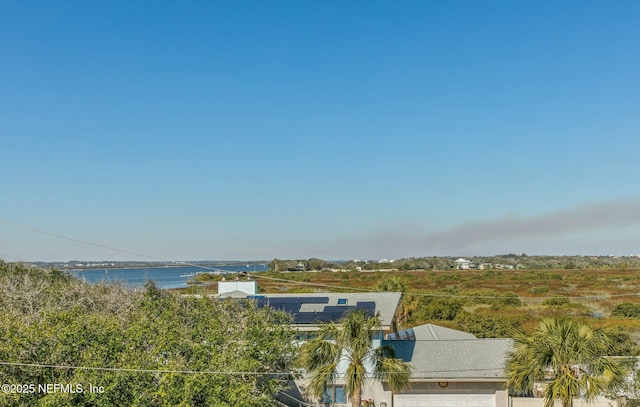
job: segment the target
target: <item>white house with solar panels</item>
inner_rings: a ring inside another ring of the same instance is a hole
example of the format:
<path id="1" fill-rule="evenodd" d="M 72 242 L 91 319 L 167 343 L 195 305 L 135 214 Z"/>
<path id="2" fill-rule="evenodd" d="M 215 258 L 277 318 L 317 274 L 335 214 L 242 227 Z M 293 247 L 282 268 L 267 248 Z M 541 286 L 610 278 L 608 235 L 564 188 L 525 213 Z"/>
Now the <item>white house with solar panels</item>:
<path id="1" fill-rule="evenodd" d="M 505 368 L 509 349 L 512 343 L 511 339 L 480 339 L 471 334 L 430 324 L 399 331 L 395 325 L 401 309 L 401 293 L 387 292 L 287 294 L 258 294 L 255 280 L 241 285 L 237 281 L 219 282 L 219 296 L 226 297 L 254 299 L 259 307 L 269 307 L 290 313 L 301 340 L 317 331 L 322 322 L 336 322 L 353 309 L 363 309 L 369 316 L 379 312 L 382 327 L 374 336 L 374 346 L 390 345 L 395 351 L 396 356 L 410 363 L 412 368 L 410 387 L 399 393 L 393 394 L 386 384 L 372 378 L 363 390 L 363 399 L 373 399 L 376 407 L 509 407 Z M 350 405 L 339 380 L 328 387 L 324 404 L 313 404 L 304 395 L 304 380 L 296 380 L 287 391 L 279 395 L 278 400 L 286 406 L 328 406 L 345 407 Z"/>

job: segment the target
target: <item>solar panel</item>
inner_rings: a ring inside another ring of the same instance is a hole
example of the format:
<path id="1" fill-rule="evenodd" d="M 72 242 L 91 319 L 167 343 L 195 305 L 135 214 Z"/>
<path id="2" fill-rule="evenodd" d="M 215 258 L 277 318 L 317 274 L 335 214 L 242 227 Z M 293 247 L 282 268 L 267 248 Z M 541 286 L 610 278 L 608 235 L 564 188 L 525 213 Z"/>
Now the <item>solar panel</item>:
<path id="1" fill-rule="evenodd" d="M 255 301 L 256 305 L 258 308 L 262 308 L 267 305 L 268 305 L 268 300 L 265 298 L 256 298 Z"/>
<path id="2" fill-rule="evenodd" d="M 357 307 L 353 306 L 325 306 L 323 310 L 325 312 L 340 312 L 344 313 L 348 311 L 354 310 Z"/>
<path id="3" fill-rule="evenodd" d="M 376 305 L 374 301 L 360 301 L 362 302 L 357 302 L 356 307 L 360 309 L 363 309 L 367 315 L 372 316 L 375 314 Z"/>
<path id="4" fill-rule="evenodd" d="M 294 323 L 297 324 L 310 324 L 314 322 L 316 317 L 316 313 L 314 312 L 299 312 L 295 314 L 294 315 Z"/>
<path id="5" fill-rule="evenodd" d="M 298 297 L 268 297 L 270 304 L 275 304 L 294 303 L 300 303 L 302 300 Z"/>
<path id="6" fill-rule="evenodd" d="M 293 315 L 293 322 L 297 324 L 310 324 L 322 322 L 338 322 L 347 314 L 356 308 L 363 309 L 367 315 L 374 315 L 376 306 L 375 301 L 365 301 L 357 302 L 355 306 L 339 305 L 325 305 L 322 312 L 299 312 L 303 304 L 329 304 L 329 297 L 271 297 L 259 295 L 246 297 L 255 300 L 257 307 L 261 308 L 267 306 L 276 310 L 284 311 Z"/>
<path id="7" fill-rule="evenodd" d="M 283 305 L 280 309 L 289 313 L 294 314 L 292 313 L 297 313 L 300 309 L 300 304 L 283 304 Z"/>
<path id="8" fill-rule="evenodd" d="M 317 314 L 314 320 L 314 322 L 333 322 L 337 320 L 336 316 L 334 314 L 336 313 L 326 313 L 322 312 Z"/>
<path id="9" fill-rule="evenodd" d="M 298 299 L 301 303 L 306 304 L 311 304 L 315 303 L 317 304 L 328 303 L 329 301 L 329 297 L 298 297 Z"/>

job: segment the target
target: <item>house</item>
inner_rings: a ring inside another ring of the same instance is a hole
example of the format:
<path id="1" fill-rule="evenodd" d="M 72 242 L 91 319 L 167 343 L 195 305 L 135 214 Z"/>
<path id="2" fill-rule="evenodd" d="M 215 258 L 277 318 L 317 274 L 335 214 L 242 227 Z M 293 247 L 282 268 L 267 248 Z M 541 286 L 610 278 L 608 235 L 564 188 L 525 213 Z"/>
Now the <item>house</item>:
<path id="1" fill-rule="evenodd" d="M 541 397 L 510 397 L 506 385 L 506 366 L 513 343 L 511 339 L 501 338 L 478 338 L 472 334 L 432 324 L 427 324 L 398 331 L 396 323 L 400 310 L 401 293 L 385 292 L 345 293 L 277 294 L 257 294 L 257 285 L 245 284 L 237 281 L 219 282 L 220 297 L 253 299 L 259 307 L 269 307 L 292 313 L 294 326 L 298 331 L 298 339 L 304 341 L 313 335 L 322 322 L 337 322 L 347 313 L 358 308 L 363 309 L 369 316 L 378 312 L 382 323 L 379 331 L 373 334 L 373 347 L 389 345 L 394 351 L 396 356 L 411 364 L 410 386 L 406 389 L 394 394 L 385 383 L 372 378 L 363 390 L 363 400 L 373 400 L 376 407 L 541 407 L 545 404 Z M 291 381 L 288 389 L 278 395 L 279 402 L 287 406 L 326 406 L 343 407 L 350 406 L 339 378 L 328 387 L 322 404 L 314 403 L 305 398 L 305 379 Z M 590 407 L 611 407 L 615 402 L 602 398 L 592 403 Z M 577 399 L 573 402 L 575 407 L 587 407 L 582 400 Z"/>
<path id="2" fill-rule="evenodd" d="M 387 407 L 506 407 L 510 404 L 506 385 L 506 373 L 505 369 L 509 351 L 512 345 L 512 340 L 499 338 L 480 339 L 471 334 L 434 325 L 428 324 L 387 336 L 383 344 L 391 346 L 395 351 L 396 356 L 410 363 L 412 367 L 411 383 L 409 388 L 392 396 L 392 403 L 387 402 Z"/>
<path id="3" fill-rule="evenodd" d="M 381 322 L 380 330 L 373 335 L 373 348 L 388 345 L 394 349 L 396 356 L 410 363 L 412 370 L 410 387 L 401 393 L 393 394 L 384 383 L 371 379 L 363 390 L 362 398 L 374 400 L 376 406 L 401 407 L 508 407 L 508 395 L 504 385 L 506 380 L 504 369 L 508 350 L 511 344 L 510 339 L 479 339 L 471 334 L 435 325 L 428 324 L 401 331 L 397 330 L 396 322 L 401 310 L 401 293 L 393 292 L 281 294 L 256 294 L 252 287 L 229 283 L 229 287 L 222 287 L 224 297 L 254 299 L 258 307 L 268 307 L 289 312 L 292 316 L 294 326 L 298 331 L 298 339 L 303 341 L 313 336 L 323 322 L 337 322 L 349 312 L 355 309 L 362 309 L 369 315 L 379 314 Z M 280 402 L 289 406 L 304 406 L 315 405 L 305 398 L 305 379 L 293 381 L 288 390 L 278 397 Z M 349 406 L 342 383 L 337 379 L 328 389 L 324 401 L 334 406 Z M 237 289 L 250 288 L 244 293 Z"/>
<path id="4" fill-rule="evenodd" d="M 218 294 L 224 296 L 233 296 L 240 297 L 248 295 L 246 294 L 253 295 L 258 292 L 257 286 L 257 282 L 254 280 L 239 280 L 239 279 L 227 281 L 223 279 L 223 280 L 218 282 Z"/>
<path id="5" fill-rule="evenodd" d="M 463 258 L 460 258 L 454 261 L 454 265 L 453 267 L 457 269 L 462 269 L 466 270 L 471 268 L 471 261 Z"/>
<path id="6" fill-rule="evenodd" d="M 224 293 L 219 293 L 219 296 L 249 299 L 255 300 L 258 307 L 267 307 L 288 312 L 292 315 L 293 326 L 299 333 L 298 337 L 303 338 L 307 335 L 311 335 L 320 328 L 321 324 L 325 322 L 338 322 L 348 313 L 356 309 L 363 309 L 367 315 L 379 314 L 381 325 L 381 331 L 374 336 L 381 342 L 384 338 L 384 333 L 397 329 L 395 323 L 400 312 L 402 292 L 334 293 L 307 293 L 285 294 L 265 294 L 245 293 L 238 291 Z"/>
<path id="7" fill-rule="evenodd" d="M 292 315 L 293 326 L 298 331 L 297 336 L 298 340 L 303 341 L 311 337 L 319 330 L 322 323 L 329 322 L 338 322 L 347 314 L 356 309 L 362 309 L 368 315 L 379 315 L 381 324 L 379 331 L 373 333 L 373 348 L 381 347 L 385 333 L 397 331 L 396 322 L 401 310 L 401 299 L 402 293 L 398 292 L 316 293 L 284 294 L 256 294 L 251 285 L 242 285 L 232 281 L 218 283 L 219 297 L 226 298 L 248 299 L 256 301 L 256 307 L 267 307 L 288 312 Z M 305 387 L 305 380 L 301 379 L 291 383 L 288 390 L 278 396 L 279 401 L 288 406 L 302 406 L 315 405 L 305 399 L 304 391 Z M 338 379 L 329 387 L 325 400 L 336 406 L 348 406 L 343 387 Z M 384 398 L 390 400 L 391 392 L 385 391 L 380 382 L 371 382 L 367 389 L 363 392 L 364 399 L 369 398 L 377 400 Z"/>

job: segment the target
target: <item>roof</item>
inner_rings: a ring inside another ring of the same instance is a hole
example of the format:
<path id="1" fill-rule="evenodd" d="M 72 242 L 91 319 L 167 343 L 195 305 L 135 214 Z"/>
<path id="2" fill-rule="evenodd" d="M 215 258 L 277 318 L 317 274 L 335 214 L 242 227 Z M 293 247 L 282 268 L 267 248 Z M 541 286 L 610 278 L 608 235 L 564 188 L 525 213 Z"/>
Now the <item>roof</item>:
<path id="1" fill-rule="evenodd" d="M 297 294 L 272 294 L 246 295 L 242 298 L 256 299 L 259 307 L 267 306 L 289 312 L 294 316 L 294 324 L 300 326 L 318 325 L 323 322 L 337 322 L 347 313 L 355 309 L 362 309 L 371 316 L 379 312 L 382 329 L 389 329 L 400 301 L 402 293 L 398 292 L 367 292 L 365 293 L 319 293 Z"/>
<path id="2" fill-rule="evenodd" d="M 512 339 L 498 338 L 477 338 L 471 334 L 434 325 L 428 324 L 413 328 L 415 335 L 415 340 L 387 340 L 383 342 L 395 350 L 395 356 L 411 364 L 412 368 L 412 379 L 438 380 L 447 379 L 474 380 L 506 380 L 506 374 L 505 370 L 509 352 L 513 344 Z"/>
<path id="3" fill-rule="evenodd" d="M 431 324 L 426 324 L 412 328 L 416 340 L 441 340 L 464 339 L 476 339 L 476 336 L 470 333 L 465 332 Z"/>

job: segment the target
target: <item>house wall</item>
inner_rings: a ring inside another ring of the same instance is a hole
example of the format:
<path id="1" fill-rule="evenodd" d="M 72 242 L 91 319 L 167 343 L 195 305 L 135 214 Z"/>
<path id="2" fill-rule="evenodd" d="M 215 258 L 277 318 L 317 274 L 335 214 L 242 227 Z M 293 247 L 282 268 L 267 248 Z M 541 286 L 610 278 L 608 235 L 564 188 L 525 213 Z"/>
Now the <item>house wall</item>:
<path id="1" fill-rule="evenodd" d="M 386 402 L 388 407 L 392 407 L 393 393 L 389 390 L 384 388 L 382 384 L 378 381 L 373 379 L 369 379 L 362 390 L 362 400 L 373 399 L 378 407 L 381 402 Z M 295 381 L 298 388 L 304 393 L 307 383 L 307 379 L 300 379 Z M 346 403 L 333 403 L 331 407 L 350 407 L 351 405 L 349 399 Z M 344 384 L 344 382 L 340 380 L 336 380 L 333 384 L 339 386 Z M 323 404 L 316 403 L 317 407 Z"/>
<path id="2" fill-rule="evenodd" d="M 223 294 L 235 291 L 239 291 L 243 292 L 247 294 L 253 295 L 257 294 L 257 281 L 230 280 L 232 281 L 218 281 L 218 294 Z"/>
<path id="3" fill-rule="evenodd" d="M 507 407 L 544 407 L 544 398 L 524 397 L 510 397 L 510 405 Z M 618 407 L 618 403 L 616 401 L 603 398 L 592 401 L 593 402 L 588 403 L 581 399 L 573 399 L 573 407 Z M 561 403 L 556 401 L 555 406 L 557 407 L 561 407 Z"/>
<path id="4" fill-rule="evenodd" d="M 504 387 L 503 383 L 455 382 L 450 382 L 447 386 L 443 388 L 436 382 L 413 382 L 409 388 L 396 394 L 413 394 L 417 395 L 426 394 L 490 394 L 494 395 L 495 407 L 543 407 L 542 399 L 526 398 L 522 398 L 523 402 L 516 401 L 515 404 L 510 404 L 510 399 L 507 391 Z M 362 399 L 374 399 L 376 407 L 386 402 L 387 407 L 393 407 L 393 394 L 386 384 L 380 383 L 379 381 L 370 379 L 362 390 Z M 609 405 L 601 405 L 585 406 L 576 404 L 574 407 L 618 407 Z M 297 380 L 298 387 L 304 389 L 306 380 Z M 335 407 L 346 407 L 351 405 L 347 402 L 346 404 L 334 404 Z M 341 385 L 342 381 L 336 380 L 335 385 Z M 528 404 L 531 399 L 534 403 Z"/>
<path id="5" fill-rule="evenodd" d="M 441 387 L 438 382 L 413 382 L 409 388 L 399 393 L 400 394 L 412 394 L 427 393 L 431 394 L 462 393 L 494 393 L 500 391 L 505 392 L 504 383 L 500 382 L 456 382 L 450 381 L 445 387 Z"/>
<path id="6" fill-rule="evenodd" d="M 382 383 L 376 380 L 369 380 L 367 384 L 363 390 L 362 397 L 363 400 L 370 399 L 374 400 L 376 406 L 379 406 L 381 402 L 386 402 L 388 407 L 392 407 L 393 393 L 389 389 L 385 389 Z"/>
<path id="7" fill-rule="evenodd" d="M 489 394 L 494 395 L 495 407 L 516 407 L 514 406 L 509 406 L 509 399 L 508 392 L 505 387 L 503 382 L 447 382 L 446 386 L 442 387 L 438 382 L 413 382 L 409 388 L 396 394 L 485 394 Z M 540 406 L 518 406 L 521 407 L 542 407 Z M 390 407 L 393 405 L 388 403 L 386 404 Z"/>

